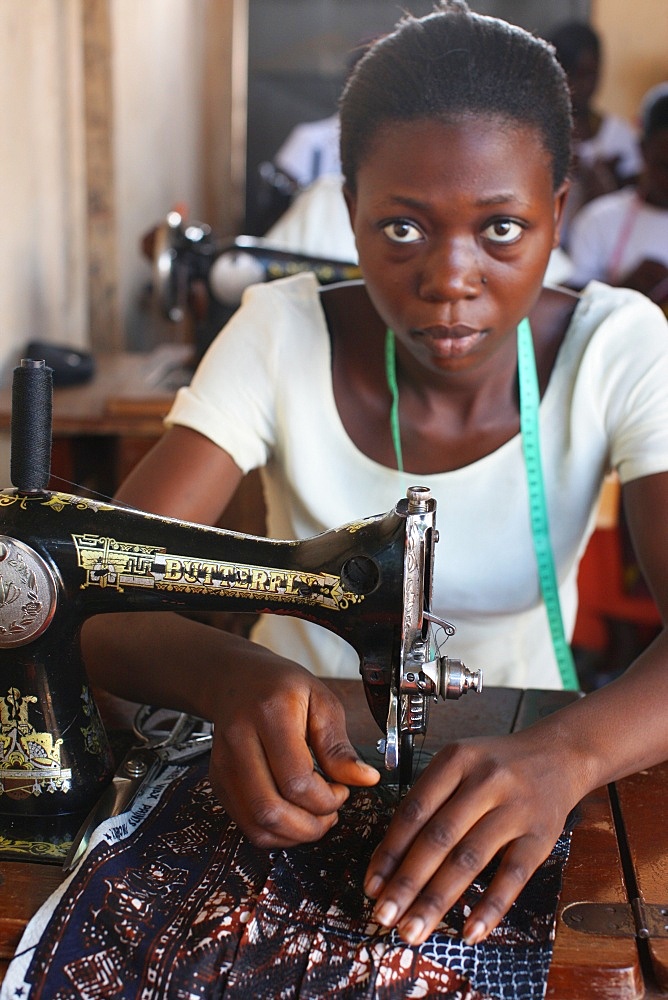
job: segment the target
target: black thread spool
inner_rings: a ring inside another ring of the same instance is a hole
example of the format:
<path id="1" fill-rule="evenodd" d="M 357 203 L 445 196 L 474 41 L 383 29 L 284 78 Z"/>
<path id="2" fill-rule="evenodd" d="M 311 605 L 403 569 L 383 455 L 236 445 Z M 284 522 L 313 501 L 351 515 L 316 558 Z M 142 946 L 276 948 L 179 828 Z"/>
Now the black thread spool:
<path id="1" fill-rule="evenodd" d="M 53 372 L 43 360 L 22 359 L 19 367 L 14 368 L 12 390 L 11 449 L 10 470 L 12 484 L 22 493 L 36 493 L 46 491 L 49 483 L 51 462 L 53 382 Z"/>
<path id="2" fill-rule="evenodd" d="M 0 523 L 1 548 L 16 561 L 11 601 L 0 632 L 0 707 L 10 714 L 10 729 L 15 741 L 9 767 L 0 752 L 0 858 L 33 854 L 41 860 L 62 860 L 84 817 L 113 775 L 113 760 L 109 744 L 82 662 L 79 640 L 81 612 L 67 557 L 67 532 L 53 520 L 48 485 L 50 476 L 53 373 L 45 360 L 23 359 L 14 372 L 12 389 L 11 474 L 16 496 L 26 502 L 4 501 Z M 58 547 L 64 562 L 54 570 L 51 552 Z M 53 849 L 43 853 L 44 844 L 51 844 Z"/>

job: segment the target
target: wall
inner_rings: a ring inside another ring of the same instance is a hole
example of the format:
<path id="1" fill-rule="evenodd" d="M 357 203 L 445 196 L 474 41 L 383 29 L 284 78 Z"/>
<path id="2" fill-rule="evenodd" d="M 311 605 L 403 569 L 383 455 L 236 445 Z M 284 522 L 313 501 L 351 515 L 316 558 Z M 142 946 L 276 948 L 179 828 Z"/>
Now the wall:
<path id="1" fill-rule="evenodd" d="M 0 365 L 6 361 L 12 351 L 32 338 L 65 339 L 75 347 L 87 343 L 85 240 L 85 190 L 83 180 L 83 77 L 80 57 L 81 31 L 77 0 L 34 0 L 27 6 L 24 0 L 4 0 L 0 6 L 0 148 L 0 184 L 4 233 L 0 269 Z"/>
<path id="2" fill-rule="evenodd" d="M 115 185 L 117 212 L 117 251 L 120 261 L 130 265 L 119 268 L 119 301 L 123 310 L 124 340 L 133 346 L 145 340 L 146 313 L 141 308 L 142 290 L 150 278 L 150 268 L 139 252 L 139 238 L 177 202 L 187 204 L 189 218 L 208 222 L 218 233 L 237 231 L 238 183 L 232 185 L 229 139 L 233 113 L 229 80 L 233 71 L 229 14 L 235 5 L 214 0 L 113 0 L 111 25 L 114 60 L 113 82 Z M 236 87 L 245 75 L 245 58 L 235 70 Z"/>
<path id="3" fill-rule="evenodd" d="M 41 339 L 99 352 L 150 346 L 152 338 L 174 339 L 174 328 L 145 308 L 143 291 L 152 274 L 139 249 L 139 238 L 178 201 L 187 203 L 193 217 L 208 221 L 220 233 L 237 232 L 242 214 L 245 165 L 245 109 L 247 46 L 246 0 L 0 0 L 0 184 L 4 233 L 0 263 L 0 375 L 6 381 L 29 339 Z M 8 440 L 0 435 L 0 470 L 8 483 Z"/>
<path id="4" fill-rule="evenodd" d="M 592 22 L 601 35 L 604 57 L 602 78 L 597 97 L 600 107 L 634 121 L 643 95 L 654 84 L 668 79 L 668 59 L 666 41 L 668 34 L 668 5 L 665 0 L 642 0 L 630 6 L 627 0 L 592 0 Z"/>
<path id="5" fill-rule="evenodd" d="M 26 341 L 34 337 L 100 350 L 136 345 L 142 336 L 141 292 L 151 272 L 139 251 L 139 237 L 178 201 L 185 201 L 195 218 L 203 218 L 226 232 L 236 231 L 241 197 L 245 135 L 239 104 L 245 94 L 245 0 L 12 0 L 2 0 L 0 7 L 0 188 L 3 193 L 4 238 L 0 267 L 0 369 L 7 370 Z"/>

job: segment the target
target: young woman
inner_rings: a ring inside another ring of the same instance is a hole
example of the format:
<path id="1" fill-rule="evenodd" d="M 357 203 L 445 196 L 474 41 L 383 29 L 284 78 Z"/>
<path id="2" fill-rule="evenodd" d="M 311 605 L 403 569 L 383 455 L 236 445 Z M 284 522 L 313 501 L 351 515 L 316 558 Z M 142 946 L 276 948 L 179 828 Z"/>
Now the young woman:
<path id="1" fill-rule="evenodd" d="M 369 50 L 347 83 L 341 104 L 342 159 L 346 196 L 365 281 L 321 292 L 310 275 L 256 287 L 209 351 L 190 387 L 178 395 L 163 439 L 122 488 L 118 499 L 161 514 L 214 524 L 246 470 L 263 467 L 270 535 L 295 538 L 389 509 L 414 481 L 431 487 L 440 505 L 435 609 L 458 626 L 448 651 L 485 670 L 487 683 L 540 687 L 560 686 L 534 555 L 520 424 L 519 342 L 533 346 L 540 395 L 541 448 L 554 555 L 567 632 L 575 614 L 577 563 L 594 523 L 599 485 L 611 466 L 618 471 L 638 556 L 660 606 L 668 609 L 668 334 L 663 313 L 637 293 L 593 284 L 579 296 L 542 285 L 566 197 L 570 123 L 567 81 L 547 44 L 497 19 L 472 14 L 457 0 L 421 20 L 407 19 Z M 467 940 L 479 941 L 495 926 L 554 844 L 569 811 L 588 791 L 667 757 L 668 640 L 663 634 L 621 678 L 519 734 L 497 739 L 474 739 L 444 748 L 405 798 L 368 868 L 366 891 L 377 900 L 376 918 L 419 944 L 497 851 L 504 855 L 496 877 L 464 927 Z M 311 671 L 345 674 L 355 667 L 328 633 L 278 616 L 263 616 L 256 644 L 173 615 L 94 618 L 84 630 L 85 651 L 92 681 L 135 699 L 180 707 L 216 721 L 210 776 L 219 798 L 249 837 L 262 846 L 286 846 L 318 839 L 332 826 L 350 785 L 373 785 L 378 774 L 358 761 L 347 739 L 342 707 Z M 198 664 L 197 685 L 183 667 Z M 314 772 L 311 750 L 329 781 Z"/>

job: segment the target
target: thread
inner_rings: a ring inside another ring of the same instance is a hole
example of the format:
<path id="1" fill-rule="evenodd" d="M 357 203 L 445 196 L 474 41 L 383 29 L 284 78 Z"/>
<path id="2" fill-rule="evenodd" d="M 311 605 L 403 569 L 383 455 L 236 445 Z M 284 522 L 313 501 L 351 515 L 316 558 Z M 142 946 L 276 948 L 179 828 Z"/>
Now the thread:
<path id="1" fill-rule="evenodd" d="M 10 470 L 12 484 L 21 492 L 39 492 L 47 489 L 50 476 L 52 432 L 53 371 L 41 360 L 22 359 L 20 366 L 14 369 L 12 389 L 11 449 Z"/>

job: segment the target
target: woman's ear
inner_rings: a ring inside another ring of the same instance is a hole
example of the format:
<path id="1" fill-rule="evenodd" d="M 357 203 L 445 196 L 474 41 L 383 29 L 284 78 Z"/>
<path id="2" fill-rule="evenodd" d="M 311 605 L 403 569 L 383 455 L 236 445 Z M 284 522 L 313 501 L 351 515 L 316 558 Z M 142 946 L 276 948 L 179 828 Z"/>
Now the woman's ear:
<path id="1" fill-rule="evenodd" d="M 561 238 L 561 228 L 563 219 L 565 203 L 571 186 L 570 180 L 566 179 L 561 185 L 554 195 L 554 231 L 553 248 L 557 248 L 560 244 Z"/>

